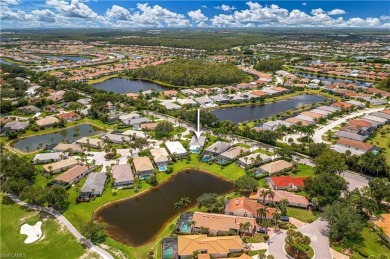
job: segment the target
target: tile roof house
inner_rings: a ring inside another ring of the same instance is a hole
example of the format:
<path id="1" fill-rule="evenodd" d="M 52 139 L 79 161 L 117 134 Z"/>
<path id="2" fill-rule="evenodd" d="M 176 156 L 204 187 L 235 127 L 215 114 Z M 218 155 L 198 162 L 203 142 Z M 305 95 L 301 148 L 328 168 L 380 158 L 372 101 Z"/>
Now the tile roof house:
<path id="1" fill-rule="evenodd" d="M 290 192 L 281 190 L 273 190 L 274 196 L 272 199 L 269 195 L 265 196 L 262 195 L 263 191 L 269 191 L 269 189 L 259 188 L 256 192 L 251 194 L 249 198 L 257 200 L 259 203 L 270 204 L 274 203 L 277 204 L 283 200 L 283 199 L 287 199 L 289 203 L 289 206 L 304 208 L 308 208 L 310 204 L 309 200 L 305 197 L 300 195 L 295 194 L 294 192 Z"/>
<path id="2" fill-rule="evenodd" d="M 205 149 L 204 154 L 215 156 L 219 155 L 220 154 L 229 149 L 231 145 L 227 142 L 218 141 L 212 144 L 212 145 Z"/>
<path id="3" fill-rule="evenodd" d="M 117 144 L 121 144 L 125 142 L 129 142 L 131 141 L 130 137 L 121 134 L 117 134 L 107 133 L 102 135 L 101 134 L 100 138 L 108 142 L 116 143 Z"/>
<path id="4" fill-rule="evenodd" d="M 144 123 L 140 125 L 141 130 L 153 130 L 160 124 L 156 122 L 157 123 Z"/>
<path id="5" fill-rule="evenodd" d="M 104 190 L 105 185 L 106 183 L 107 177 L 106 173 L 90 173 L 87 178 L 83 186 L 81 191 L 80 196 L 101 196 Z"/>
<path id="6" fill-rule="evenodd" d="M 187 156 L 187 151 L 179 141 L 166 141 L 165 144 L 170 154 L 180 157 Z"/>
<path id="7" fill-rule="evenodd" d="M 294 166 L 293 164 L 284 160 L 279 160 L 260 166 L 258 170 L 259 174 L 265 174 L 272 175 L 281 172 L 289 170 L 291 170 Z"/>
<path id="8" fill-rule="evenodd" d="M 71 153 L 82 153 L 83 151 L 82 147 L 81 146 L 77 144 L 72 144 L 60 143 L 51 149 L 54 151 L 59 152 L 67 152 L 69 151 Z"/>
<path id="9" fill-rule="evenodd" d="M 378 227 L 382 229 L 385 237 L 390 244 L 390 213 L 386 213 L 388 214 L 382 214 L 381 213 L 380 218 L 378 221 L 374 221 L 374 224 Z"/>
<path id="10" fill-rule="evenodd" d="M 259 153 L 255 153 L 242 157 L 240 157 L 237 162 L 237 164 L 241 167 L 245 168 L 246 166 L 250 166 L 258 164 L 270 162 L 272 160 L 271 157 L 265 154 Z M 261 163 L 260 163 L 256 161 L 256 160 L 258 156 L 261 160 Z"/>
<path id="11" fill-rule="evenodd" d="M 204 146 L 206 141 L 206 137 L 204 136 L 200 136 L 199 139 L 194 135 L 191 139 L 189 145 L 190 149 L 193 153 L 194 150 L 196 152 L 202 149 L 203 149 Z"/>
<path id="12" fill-rule="evenodd" d="M 40 112 L 40 109 L 32 105 L 26 105 L 28 106 L 23 106 L 16 109 L 25 114 L 29 114 L 36 113 Z"/>
<path id="13" fill-rule="evenodd" d="M 135 169 L 135 173 L 138 174 L 141 179 L 149 178 L 150 176 L 154 174 L 154 168 L 152 163 L 149 158 L 150 157 L 137 157 L 133 159 L 133 164 Z"/>
<path id="14" fill-rule="evenodd" d="M 57 115 L 58 118 L 61 118 L 65 120 L 66 122 L 70 122 L 75 121 L 81 119 L 81 116 L 74 112 L 69 112 L 65 113 L 62 113 Z"/>
<path id="15" fill-rule="evenodd" d="M 14 132 L 24 130 L 29 126 L 29 122 L 27 121 L 22 121 L 14 120 L 16 121 L 7 122 L 9 123 L 5 124 L 2 130 L 5 131 L 9 131 Z"/>
<path id="16" fill-rule="evenodd" d="M 80 145 L 83 145 L 92 147 L 96 148 L 103 147 L 104 145 L 104 141 L 100 139 L 96 138 L 83 137 L 83 138 L 77 140 L 76 143 Z"/>
<path id="17" fill-rule="evenodd" d="M 93 169 L 88 168 L 87 166 L 77 165 L 76 165 L 55 178 L 54 181 L 57 183 L 65 185 L 69 184 L 73 184 L 77 182 L 91 171 Z"/>
<path id="18" fill-rule="evenodd" d="M 340 130 L 335 133 L 335 137 L 336 136 L 340 138 L 344 138 L 359 141 L 364 141 L 364 140 L 369 137 L 366 135 L 361 135 L 356 133 L 344 131 Z"/>
<path id="19" fill-rule="evenodd" d="M 67 157 L 67 153 L 61 152 L 52 152 L 50 153 L 44 153 L 36 154 L 32 160 L 34 164 L 41 164 L 45 163 L 54 162 L 61 160 L 63 158 Z"/>
<path id="20" fill-rule="evenodd" d="M 209 237 L 206 235 L 180 235 L 177 237 L 178 241 L 178 258 L 192 258 L 194 251 L 198 251 L 202 254 L 209 254 L 210 258 L 219 257 L 228 257 L 229 253 L 240 252 L 244 249 L 243 243 L 239 236 L 227 236 Z"/>
<path id="21" fill-rule="evenodd" d="M 194 212 L 192 218 L 195 223 L 192 227 L 192 233 L 200 233 L 202 227 L 209 229 L 209 234 L 215 236 L 223 234 L 227 235 L 230 230 L 235 230 L 238 235 L 240 232 L 240 224 L 248 222 L 251 224 L 250 228 L 246 230 L 242 230 L 241 233 L 253 234 L 255 232 L 257 224 L 255 218 L 242 217 L 222 214 L 207 213 L 201 212 Z"/>
<path id="22" fill-rule="evenodd" d="M 292 189 L 295 190 L 299 190 L 303 188 L 304 186 L 304 180 L 308 177 L 301 177 L 281 176 L 272 176 L 268 178 L 267 179 L 267 180 L 271 187 L 276 190 L 288 190 Z"/>
<path id="23" fill-rule="evenodd" d="M 368 143 L 363 142 L 349 139 L 345 138 L 341 138 L 337 141 L 337 145 L 341 145 L 350 148 L 360 150 L 364 152 L 376 150 L 378 148 Z"/>
<path id="24" fill-rule="evenodd" d="M 225 207 L 225 214 L 230 215 L 245 217 L 258 218 L 258 214 L 257 212 L 260 208 L 264 208 L 265 206 L 261 204 L 254 200 L 252 200 L 246 197 L 237 197 L 239 198 L 234 198 L 227 201 Z M 267 208 L 267 212 L 266 219 L 271 219 L 276 210 L 275 208 Z"/>
<path id="25" fill-rule="evenodd" d="M 60 172 L 60 171 L 68 169 L 77 165 L 78 165 L 78 161 L 77 160 L 73 158 L 71 158 L 62 160 L 52 163 L 43 165 L 43 170 L 46 172 L 54 174 Z"/>
<path id="26" fill-rule="evenodd" d="M 113 165 L 112 168 L 112 174 L 114 181 L 113 185 L 118 188 L 123 187 L 129 186 L 133 185 L 134 181 L 134 177 L 132 172 L 131 167 L 129 164 L 120 164 L 118 165 Z"/>
<path id="27" fill-rule="evenodd" d="M 154 149 L 150 149 L 150 152 L 153 158 L 153 159 L 157 166 L 164 165 L 168 164 L 169 160 L 168 156 L 170 156 L 165 148 L 152 148 Z"/>
<path id="28" fill-rule="evenodd" d="M 45 117 L 37 120 L 36 123 L 39 127 L 48 127 L 53 125 L 54 124 L 58 123 L 60 121 L 57 118 L 50 116 L 46 117 Z"/>
<path id="29" fill-rule="evenodd" d="M 176 90 L 165 90 L 167 91 L 163 91 L 163 95 L 165 96 L 172 97 L 176 97 L 178 93 Z"/>
<path id="30" fill-rule="evenodd" d="M 224 164 L 228 162 L 233 161 L 239 158 L 239 156 L 240 156 L 248 151 L 248 148 L 243 147 L 239 146 L 235 146 L 222 153 L 216 158 L 215 162 L 219 164 Z"/>

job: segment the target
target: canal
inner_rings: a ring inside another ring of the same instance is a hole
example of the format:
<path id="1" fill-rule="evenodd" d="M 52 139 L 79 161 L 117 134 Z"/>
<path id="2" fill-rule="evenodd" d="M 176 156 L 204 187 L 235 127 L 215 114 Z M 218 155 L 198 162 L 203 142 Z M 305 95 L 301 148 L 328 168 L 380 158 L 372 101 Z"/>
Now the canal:
<path id="1" fill-rule="evenodd" d="M 211 111 L 216 115 L 218 119 L 223 120 L 229 120 L 237 124 L 243 122 L 256 120 L 269 117 L 281 112 L 283 112 L 305 105 L 318 103 L 326 100 L 324 96 L 304 94 L 299 96 L 278 102 L 261 105 L 254 106 L 234 107 L 222 109 L 218 109 Z"/>
<path id="2" fill-rule="evenodd" d="M 141 246 L 153 241 L 169 221 L 179 213 L 174 210 L 174 203 L 179 201 L 182 197 L 189 197 L 191 201 L 190 207 L 195 205 L 197 197 L 204 193 L 211 193 L 224 194 L 233 190 L 233 183 L 208 173 L 194 169 L 178 173 L 162 184 L 136 196 L 125 200 L 115 202 L 102 207 L 95 212 L 94 219 L 108 224 L 106 231 L 108 235 L 117 241 L 134 247 Z"/>
<path id="3" fill-rule="evenodd" d="M 59 61 L 69 60 L 77 62 L 78 61 L 85 61 L 90 60 L 90 58 L 82 56 L 58 56 L 52 55 L 51 55 L 44 56 L 44 57 L 51 60 L 61 60 Z"/>
<path id="4" fill-rule="evenodd" d="M 100 129 L 89 124 L 80 124 L 80 125 L 65 129 L 60 130 L 52 133 L 29 137 L 20 139 L 13 143 L 11 146 L 23 152 L 28 152 L 27 147 L 28 147 L 30 152 L 38 150 L 40 144 L 41 142 L 44 149 L 47 144 L 48 146 L 64 142 L 71 142 L 83 137 L 95 135 L 103 133 Z"/>
<path id="5" fill-rule="evenodd" d="M 122 94 L 124 94 L 128 92 L 135 93 L 139 93 L 140 91 L 153 90 L 158 91 L 162 91 L 169 90 L 170 88 L 159 85 L 155 83 L 142 80 L 132 80 L 124 78 L 112 78 L 107 80 L 93 85 L 97 88 Z"/>

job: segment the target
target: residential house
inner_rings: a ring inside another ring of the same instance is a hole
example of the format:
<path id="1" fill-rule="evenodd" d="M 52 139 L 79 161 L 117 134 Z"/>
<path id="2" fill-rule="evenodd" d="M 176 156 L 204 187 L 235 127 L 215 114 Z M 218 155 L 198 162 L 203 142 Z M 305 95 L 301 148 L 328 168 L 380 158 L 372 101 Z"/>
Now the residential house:
<path id="1" fill-rule="evenodd" d="M 217 156 L 230 148 L 230 143 L 226 142 L 218 141 L 212 144 L 212 145 L 205 149 L 204 154 L 205 155 Z"/>
<path id="2" fill-rule="evenodd" d="M 328 112 L 333 113 L 337 111 L 341 110 L 341 108 L 336 106 L 319 106 L 321 107 L 317 107 L 316 109 L 328 111 Z"/>
<path id="3" fill-rule="evenodd" d="M 236 160 L 241 156 L 247 152 L 248 152 L 248 149 L 244 147 L 239 146 L 235 146 L 222 153 L 216 158 L 215 162 L 222 165 Z"/>
<path id="4" fill-rule="evenodd" d="M 192 220 L 196 223 L 192 227 L 192 233 L 200 233 L 203 227 L 209 229 L 209 235 L 215 236 L 228 235 L 230 231 L 234 230 L 236 234 L 244 233 L 252 235 L 256 230 L 256 226 L 257 226 L 255 218 L 242 217 L 223 214 L 208 213 L 200 212 L 194 212 L 192 216 Z M 245 223 L 249 223 L 250 227 L 244 230 L 240 229 L 240 225 Z"/>
<path id="5" fill-rule="evenodd" d="M 62 113 L 57 115 L 58 118 L 63 119 L 67 122 L 70 122 L 75 121 L 81 119 L 81 116 L 74 112 L 68 112 L 66 113 Z"/>
<path id="6" fill-rule="evenodd" d="M 202 150 L 204 146 L 206 141 L 206 137 L 204 136 L 199 136 L 199 139 L 197 136 L 193 135 L 190 142 L 189 146 L 192 153 L 197 153 L 201 150 Z"/>
<path id="7" fill-rule="evenodd" d="M 375 112 L 370 114 L 372 115 L 370 116 L 373 116 L 385 119 L 387 120 L 386 122 L 387 124 L 390 120 L 390 114 L 388 114 L 381 112 Z"/>
<path id="8" fill-rule="evenodd" d="M 125 135 L 130 137 L 131 138 L 147 138 L 148 136 L 145 132 L 132 130 L 126 130 L 128 131 L 122 132 L 122 135 Z"/>
<path id="9" fill-rule="evenodd" d="M 256 193 L 252 193 L 250 196 L 251 199 L 255 199 L 256 200 L 260 203 L 267 205 L 268 204 L 277 204 L 281 202 L 282 200 L 287 199 L 289 203 L 289 206 L 304 208 L 308 208 L 310 204 L 309 200 L 305 197 L 300 195 L 295 194 L 294 192 L 290 192 L 281 190 L 273 190 L 273 197 L 267 194 L 267 191 L 269 191 L 269 189 L 259 188 Z"/>
<path id="10" fill-rule="evenodd" d="M 127 142 L 127 143 L 131 141 L 130 137 L 126 136 L 122 134 L 117 134 L 107 133 L 102 135 L 101 134 L 100 138 L 108 142 L 119 144 L 121 144 Z"/>
<path id="11" fill-rule="evenodd" d="M 24 106 L 17 108 L 17 110 L 24 114 L 31 114 L 40 112 L 40 109 L 34 106 L 30 105 L 26 106 Z"/>
<path id="12" fill-rule="evenodd" d="M 262 124 L 261 127 L 264 130 L 269 130 L 273 131 L 283 125 L 287 127 L 290 127 L 292 124 L 288 122 L 280 120 L 275 120 L 277 121 L 269 121 Z"/>
<path id="13" fill-rule="evenodd" d="M 269 176 L 282 172 L 290 170 L 295 166 L 293 164 L 284 160 L 279 160 L 266 164 L 263 165 L 258 168 L 257 175 L 268 174 Z"/>
<path id="14" fill-rule="evenodd" d="M 128 124 L 132 126 L 134 130 L 140 129 L 140 125 L 144 123 L 149 123 L 150 121 L 151 120 L 145 117 L 141 117 L 139 118 L 138 118 L 130 120 Z"/>
<path id="15" fill-rule="evenodd" d="M 16 132 L 24 130 L 29 126 L 29 122 L 27 121 L 22 121 L 14 120 L 16 121 L 7 122 L 9 123 L 5 124 L 2 130 L 2 131 L 11 132 Z"/>
<path id="16" fill-rule="evenodd" d="M 46 117 L 45 117 L 37 120 L 36 123 L 39 127 L 48 127 L 60 122 L 57 118 L 50 116 Z"/>
<path id="17" fill-rule="evenodd" d="M 153 130 L 157 129 L 155 128 L 160 124 L 157 122 L 153 122 L 155 123 L 144 123 L 140 125 L 140 129 L 146 131 Z"/>
<path id="18" fill-rule="evenodd" d="M 76 183 L 82 178 L 88 174 L 93 169 L 86 166 L 78 165 L 76 165 L 55 178 L 54 181 L 56 183 L 62 185 L 66 185 L 70 184 L 71 185 Z"/>
<path id="19" fill-rule="evenodd" d="M 83 138 L 77 140 L 76 142 L 77 144 L 91 147 L 95 148 L 99 148 L 104 146 L 104 141 L 100 139 L 96 138 L 83 137 Z"/>
<path id="20" fill-rule="evenodd" d="M 77 144 L 72 144 L 60 143 L 51 149 L 56 152 L 61 152 L 78 153 L 82 153 L 83 151 L 82 147 L 81 146 Z"/>
<path id="21" fill-rule="evenodd" d="M 335 137 L 336 136 L 340 138 L 345 138 L 358 141 L 364 141 L 364 140 L 369 137 L 366 135 L 361 135 L 353 132 L 349 132 L 340 130 L 335 133 Z"/>
<path id="22" fill-rule="evenodd" d="M 353 149 L 359 150 L 363 152 L 374 151 L 378 150 L 378 148 L 368 143 L 363 142 L 345 138 L 341 138 L 337 141 L 337 145 L 339 145 L 347 147 Z"/>
<path id="23" fill-rule="evenodd" d="M 158 167 L 163 166 L 167 166 L 167 163 L 168 165 L 170 158 L 169 160 L 169 155 L 166 149 L 164 148 L 154 148 L 149 150 L 153 158 L 153 160 Z"/>
<path id="24" fill-rule="evenodd" d="M 177 110 L 181 108 L 181 106 L 171 102 L 165 102 L 161 104 L 165 107 L 166 107 L 167 110 Z"/>
<path id="25" fill-rule="evenodd" d="M 144 179 L 148 178 L 152 175 L 154 174 L 154 168 L 152 163 L 149 158 L 150 157 L 137 157 L 133 159 L 133 163 L 135 170 L 135 172 L 138 176 L 139 174 L 140 179 Z"/>
<path id="26" fill-rule="evenodd" d="M 61 152 L 54 152 L 50 153 L 44 153 L 36 154 L 33 159 L 33 164 L 42 164 L 56 162 L 62 160 L 63 158 L 67 158 L 67 153 Z"/>
<path id="27" fill-rule="evenodd" d="M 134 178 L 131 167 L 129 164 L 121 164 L 117 165 L 113 165 L 112 168 L 112 174 L 114 181 L 113 186 L 117 188 L 121 188 L 125 187 L 132 186 L 134 182 Z"/>
<path id="28" fill-rule="evenodd" d="M 165 90 L 167 91 L 163 91 L 163 95 L 167 97 L 176 97 L 178 93 L 176 90 Z"/>
<path id="29" fill-rule="evenodd" d="M 135 113 L 129 113 L 131 114 L 126 114 L 118 116 L 118 118 L 121 122 L 125 124 L 129 124 L 129 121 L 135 119 L 139 118 L 140 116 L 139 114 Z"/>
<path id="30" fill-rule="evenodd" d="M 189 96 L 194 96 L 198 94 L 197 92 L 191 89 L 181 89 L 181 93 L 186 96 L 188 97 Z"/>
<path id="31" fill-rule="evenodd" d="M 166 141 L 165 144 L 170 154 L 175 156 L 176 157 L 182 157 L 187 156 L 187 151 L 179 141 Z"/>
<path id="32" fill-rule="evenodd" d="M 107 177 L 106 173 L 90 173 L 87 178 L 83 186 L 80 194 L 78 198 L 79 200 L 84 201 L 88 200 L 93 196 L 101 196 L 104 190 L 107 178 Z"/>
<path id="33" fill-rule="evenodd" d="M 248 166 L 258 165 L 264 163 L 270 162 L 272 159 L 271 157 L 265 154 L 259 153 L 255 153 L 242 157 L 240 157 L 237 162 L 237 163 L 240 167 L 244 168 Z"/>
<path id="34" fill-rule="evenodd" d="M 182 105 L 194 106 L 198 104 L 193 100 L 188 98 L 184 99 L 178 99 L 180 98 L 176 99 L 176 102 L 181 105 L 184 106 Z"/>
<path id="35" fill-rule="evenodd" d="M 209 237 L 206 235 L 180 235 L 177 237 L 178 241 L 178 259 L 189 258 L 193 258 L 193 253 L 198 251 L 200 255 L 208 254 L 209 258 L 227 258 L 229 254 L 243 251 L 244 245 L 242 241 L 239 236 L 225 236 Z"/>
<path id="36" fill-rule="evenodd" d="M 52 163 L 43 165 L 43 170 L 46 172 L 53 174 L 60 172 L 60 171 L 68 169 L 73 167 L 79 164 L 77 160 L 73 158 L 71 158 L 62 160 Z"/>
<path id="37" fill-rule="evenodd" d="M 235 198 L 228 200 L 227 200 L 225 208 L 225 214 L 230 215 L 243 217 L 258 218 L 258 214 L 257 212 L 260 208 L 264 208 L 265 206 L 261 204 L 254 200 L 252 200 L 246 197 L 237 197 L 239 198 Z M 272 219 L 272 217 L 276 210 L 275 208 L 267 208 L 267 212 L 265 218 L 268 219 Z"/>
<path id="38" fill-rule="evenodd" d="M 301 190 L 304 186 L 304 180 L 308 177 L 301 177 L 281 176 L 272 176 L 268 178 L 267 179 L 267 180 L 271 187 L 276 190 Z"/>

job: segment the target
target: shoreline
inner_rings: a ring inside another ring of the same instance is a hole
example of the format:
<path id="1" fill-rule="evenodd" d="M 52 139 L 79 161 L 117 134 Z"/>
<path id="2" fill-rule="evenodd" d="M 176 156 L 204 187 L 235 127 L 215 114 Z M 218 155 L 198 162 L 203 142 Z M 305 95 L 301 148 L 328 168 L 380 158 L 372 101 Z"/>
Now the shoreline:
<path id="1" fill-rule="evenodd" d="M 109 202 L 100 206 L 94 210 L 91 216 L 91 219 L 100 223 L 96 217 L 96 213 L 100 210 L 117 202 L 122 202 L 126 200 L 137 199 L 137 197 L 146 193 L 152 191 L 157 187 L 165 183 L 173 177 L 180 173 L 185 173 L 185 171 L 193 169 L 198 171 L 204 173 L 211 175 L 225 181 L 232 183 L 235 182 L 230 179 L 214 173 L 203 169 L 199 169 L 195 167 L 184 167 L 178 171 L 173 173 L 162 181 L 156 186 L 151 186 L 151 188 L 146 189 L 132 196 L 112 201 Z M 123 245 L 133 248 L 138 248 L 146 246 L 151 244 L 157 241 L 157 237 L 162 233 L 172 220 L 179 216 L 175 214 L 171 218 L 167 219 L 166 223 L 162 226 L 161 230 L 156 233 L 153 237 L 153 240 L 144 244 L 136 246 L 129 245 L 115 239 L 111 236 L 107 234 L 110 238 Z M 195 206 L 188 207 L 186 211 L 183 211 L 183 213 L 189 211 L 197 205 L 193 205 Z M 225 195 L 231 192 L 227 192 L 219 195 Z M 232 191 L 234 191 L 234 187 L 233 189 Z"/>

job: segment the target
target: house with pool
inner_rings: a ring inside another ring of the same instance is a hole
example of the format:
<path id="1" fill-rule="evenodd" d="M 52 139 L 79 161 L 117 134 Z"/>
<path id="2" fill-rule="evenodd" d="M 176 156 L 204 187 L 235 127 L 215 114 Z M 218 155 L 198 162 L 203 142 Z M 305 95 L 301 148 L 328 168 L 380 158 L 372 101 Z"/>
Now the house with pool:
<path id="1" fill-rule="evenodd" d="M 154 174 L 154 168 L 152 163 L 149 157 L 137 157 L 133 159 L 133 165 L 135 170 L 135 174 L 139 176 L 140 179 L 146 179 L 150 178 L 150 176 Z"/>
<path id="2" fill-rule="evenodd" d="M 217 141 L 208 147 L 204 150 L 203 155 L 202 161 L 205 162 L 207 162 L 211 160 L 212 158 L 217 156 L 229 149 L 231 145 L 229 144 L 231 143 L 221 141 Z"/>
<path id="3" fill-rule="evenodd" d="M 250 150 L 247 148 L 239 146 L 235 146 L 220 154 L 219 156 L 215 158 L 215 162 L 221 165 L 223 165 L 231 162 L 236 160 L 241 156 Z"/>
<path id="4" fill-rule="evenodd" d="M 180 158 L 187 156 L 187 151 L 179 141 L 166 141 L 165 144 L 170 154 Z"/>
<path id="5" fill-rule="evenodd" d="M 134 178 L 132 170 L 130 165 L 128 164 L 120 164 L 118 165 L 113 165 L 112 168 L 112 175 L 114 180 L 113 185 L 114 187 L 119 188 L 127 187 L 132 186 L 134 182 Z"/>
<path id="6" fill-rule="evenodd" d="M 206 141 L 206 137 L 204 136 L 200 136 L 198 139 L 196 135 L 192 136 L 189 146 L 190 146 L 190 150 L 191 152 L 196 154 L 200 152 L 200 150 L 202 150 L 204 146 Z"/>
<path id="7" fill-rule="evenodd" d="M 88 201 L 94 196 L 101 196 L 104 190 L 105 185 L 106 183 L 107 177 L 106 173 L 99 172 L 101 173 L 92 173 L 88 174 L 88 176 L 83 186 L 79 196 L 78 199 L 80 201 Z"/>
<path id="8" fill-rule="evenodd" d="M 265 154 L 259 153 L 255 153 L 242 157 L 240 157 L 237 162 L 238 166 L 239 166 L 243 168 L 248 167 L 246 166 L 251 167 L 265 163 L 269 162 L 273 159 L 271 157 Z"/>
<path id="9" fill-rule="evenodd" d="M 62 160 L 56 162 L 43 165 L 43 170 L 48 173 L 55 174 L 73 167 L 79 164 L 77 160 L 73 158 L 71 158 Z"/>
<path id="10" fill-rule="evenodd" d="M 167 169 L 168 163 L 170 162 L 169 157 L 169 155 L 166 149 L 164 148 L 154 148 L 149 150 L 152 156 L 154 162 L 158 168 L 160 172 L 168 170 Z"/>

